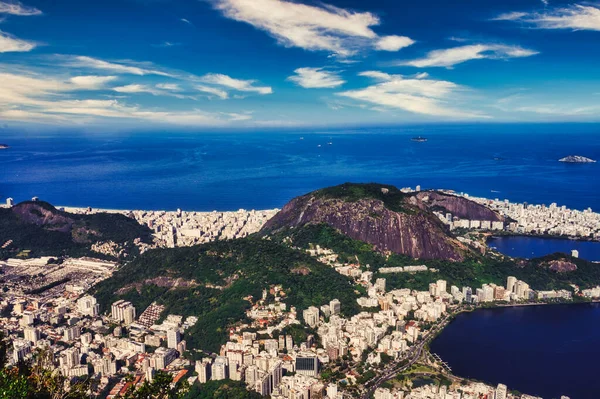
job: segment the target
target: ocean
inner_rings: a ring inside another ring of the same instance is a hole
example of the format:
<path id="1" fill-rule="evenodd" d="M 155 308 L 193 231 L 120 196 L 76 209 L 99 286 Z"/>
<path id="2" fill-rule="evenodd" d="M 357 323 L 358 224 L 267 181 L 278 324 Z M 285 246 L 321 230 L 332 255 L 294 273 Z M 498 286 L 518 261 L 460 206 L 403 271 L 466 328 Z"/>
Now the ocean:
<path id="1" fill-rule="evenodd" d="M 0 130 L 0 142 L 12 146 L 7 150 L 0 150 L 0 201 L 12 196 L 17 203 L 35 196 L 57 205 L 115 209 L 190 210 L 200 211 L 250 209 L 267 209 L 281 207 L 291 198 L 322 187 L 349 182 L 380 182 L 402 187 L 443 188 L 478 196 L 548 204 L 553 202 L 573 208 L 600 210 L 600 164 L 564 164 L 557 160 L 568 155 L 581 155 L 600 160 L 600 126 L 593 124 L 536 125 L 437 125 L 390 128 L 246 132 L 169 132 L 87 133 L 74 131 L 29 133 Z M 419 135 L 429 138 L 425 143 L 412 142 L 410 138 Z"/>

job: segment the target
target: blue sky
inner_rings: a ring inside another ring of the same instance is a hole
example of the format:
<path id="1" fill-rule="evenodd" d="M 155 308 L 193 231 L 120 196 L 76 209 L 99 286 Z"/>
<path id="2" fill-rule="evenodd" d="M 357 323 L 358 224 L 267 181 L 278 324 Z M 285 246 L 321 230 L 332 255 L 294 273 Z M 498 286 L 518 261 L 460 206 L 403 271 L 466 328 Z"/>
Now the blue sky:
<path id="1" fill-rule="evenodd" d="M 268 0 L 26 0 L 22 2 L 0 0 L 0 120 L 4 126 L 96 126 L 107 128 L 179 127 L 184 128 L 231 127 L 285 127 L 460 122 L 597 122 L 600 118 L 600 50 L 600 3 L 527 0 L 431 0 L 427 2 L 335 0 L 325 2 Z"/>

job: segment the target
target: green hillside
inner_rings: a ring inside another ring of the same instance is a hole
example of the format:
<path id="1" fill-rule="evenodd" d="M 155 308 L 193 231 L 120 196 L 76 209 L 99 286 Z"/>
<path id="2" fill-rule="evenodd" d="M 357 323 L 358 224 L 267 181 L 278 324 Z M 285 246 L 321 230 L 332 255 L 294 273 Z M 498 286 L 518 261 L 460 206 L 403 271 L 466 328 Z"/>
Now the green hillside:
<path id="1" fill-rule="evenodd" d="M 342 302 L 342 313 L 353 316 L 358 310 L 354 288 L 350 279 L 340 275 L 333 269 L 316 261 L 307 254 L 287 247 L 274 241 L 255 238 L 245 238 L 236 240 L 216 242 L 193 247 L 155 250 L 146 253 L 127 264 L 112 277 L 97 286 L 94 294 L 98 299 L 104 311 L 108 310 L 111 303 L 121 298 L 132 301 L 139 313 L 154 301 L 166 306 L 165 312 L 185 316 L 194 315 L 200 318 L 197 324 L 185 335 L 189 346 L 216 351 L 227 338 L 227 327 L 245 318 L 245 310 L 251 306 L 244 298 L 250 295 L 259 299 L 263 289 L 275 284 L 282 285 L 287 295 L 285 302 L 288 306 L 294 306 L 300 311 L 312 305 L 320 306 L 335 298 Z M 175 279 L 181 279 L 175 288 Z"/>
<path id="2" fill-rule="evenodd" d="M 119 214 L 100 213 L 89 215 L 72 214 L 58 210 L 48 203 L 39 201 L 21 203 L 11 208 L 0 208 L 0 247 L 11 240 L 13 243 L 0 250 L 0 259 L 14 256 L 23 251 L 29 251 L 29 256 L 33 257 L 50 255 L 55 256 L 67 255 L 72 256 L 83 256 L 91 254 L 90 245 L 99 241 L 111 241 L 121 244 L 132 244 L 134 239 L 139 238 L 146 242 L 151 242 L 151 230 L 146 226 L 141 225 L 135 220 Z"/>

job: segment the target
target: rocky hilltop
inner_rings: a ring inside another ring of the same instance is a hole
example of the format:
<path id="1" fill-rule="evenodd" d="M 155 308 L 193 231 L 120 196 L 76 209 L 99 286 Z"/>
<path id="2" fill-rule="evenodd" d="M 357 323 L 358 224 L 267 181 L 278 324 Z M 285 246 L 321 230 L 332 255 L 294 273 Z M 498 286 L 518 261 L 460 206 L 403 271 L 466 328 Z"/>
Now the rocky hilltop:
<path id="1" fill-rule="evenodd" d="M 320 190 L 293 199 L 275 216 L 264 226 L 262 232 L 265 233 L 312 224 L 328 224 L 351 238 L 363 241 L 373 245 L 376 250 L 384 253 L 388 252 L 407 255 L 415 258 L 460 261 L 464 259 L 469 250 L 454 238 L 434 214 L 433 210 L 447 211 L 462 217 L 483 220 L 499 220 L 500 216 L 469 200 L 436 192 L 410 193 L 403 193 L 395 187 L 381 184 L 357 184 L 348 183 Z"/>

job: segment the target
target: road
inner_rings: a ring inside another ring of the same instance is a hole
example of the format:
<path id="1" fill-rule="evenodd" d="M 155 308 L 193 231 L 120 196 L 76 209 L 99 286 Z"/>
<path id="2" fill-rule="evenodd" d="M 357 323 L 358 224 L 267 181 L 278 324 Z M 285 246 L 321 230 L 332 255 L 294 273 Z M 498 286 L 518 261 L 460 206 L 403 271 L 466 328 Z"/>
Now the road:
<path id="1" fill-rule="evenodd" d="M 379 387 L 385 382 L 395 377 L 397 374 L 402 372 L 414 365 L 420 357 L 424 349 L 424 347 L 435 334 L 446 326 L 453 315 L 448 314 L 442 321 L 426 333 L 421 341 L 417 345 L 412 347 L 407 353 L 384 369 L 382 373 L 365 383 L 366 390 L 360 397 L 360 399 L 369 399 L 374 392 Z M 399 366 L 399 363 L 402 363 L 408 360 L 406 364 Z"/>

